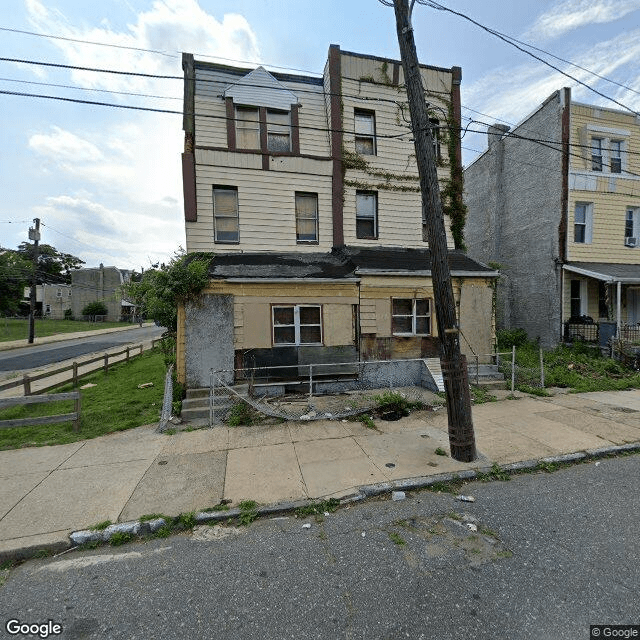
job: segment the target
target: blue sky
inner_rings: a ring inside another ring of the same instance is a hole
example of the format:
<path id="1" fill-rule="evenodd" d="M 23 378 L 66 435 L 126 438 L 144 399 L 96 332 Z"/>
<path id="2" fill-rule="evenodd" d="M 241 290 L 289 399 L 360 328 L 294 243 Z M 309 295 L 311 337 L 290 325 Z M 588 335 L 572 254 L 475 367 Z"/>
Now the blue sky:
<path id="1" fill-rule="evenodd" d="M 27 230 L 35 216 L 42 219 L 42 241 L 79 256 L 91 267 L 100 263 L 138 269 L 166 259 L 184 242 L 180 158 L 183 142 L 180 115 L 156 114 L 0 94 L 2 151 L 0 159 L 0 246 L 12 248 L 27 239 Z M 304 0 L 107 0 L 99 4 L 76 0 L 5 0 L 0 27 L 142 49 L 162 50 L 166 55 L 76 43 L 69 41 L 1 31 L 1 57 L 176 76 L 181 75 L 180 51 L 189 51 L 197 57 L 213 56 L 321 73 L 329 44 L 336 43 L 346 50 L 398 59 L 393 9 L 373 0 L 326 0 L 321 3 Z M 555 65 L 635 110 L 640 110 L 640 0 L 482 0 L 441 0 L 442 4 L 496 30 L 525 41 L 633 89 L 626 89 L 554 60 Z M 462 66 L 463 126 L 475 118 L 469 129 L 484 129 L 487 122 L 517 123 L 557 88 L 572 85 L 574 100 L 610 106 L 614 105 L 457 16 L 416 3 L 413 23 L 420 62 L 447 67 Z M 175 80 L 153 80 L 59 69 L 2 61 L 0 69 L 0 90 L 176 110 L 181 110 L 182 83 Z M 486 146 L 485 135 L 466 133 L 463 142 L 464 162 L 470 163 Z M 73 88 L 62 88 L 27 83 L 55 83 Z M 114 92 L 138 93 L 162 97 L 132 96 Z"/>

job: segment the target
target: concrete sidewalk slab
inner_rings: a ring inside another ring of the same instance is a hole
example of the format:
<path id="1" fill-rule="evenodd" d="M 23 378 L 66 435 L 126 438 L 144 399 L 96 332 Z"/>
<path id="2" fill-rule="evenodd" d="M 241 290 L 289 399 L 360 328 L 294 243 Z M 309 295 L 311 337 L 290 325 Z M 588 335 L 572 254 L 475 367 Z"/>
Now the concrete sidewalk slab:
<path id="1" fill-rule="evenodd" d="M 174 516 L 184 512 L 199 510 L 218 504 L 222 497 L 226 467 L 226 453 L 217 451 L 182 455 L 167 455 L 163 453 L 158 461 L 154 461 L 147 470 L 119 515 L 119 521 L 127 521 L 137 519 L 144 515 L 153 514 L 162 514 Z"/>
<path id="2" fill-rule="evenodd" d="M 14 476 L 38 472 L 51 472 L 57 468 L 76 452 L 84 446 L 85 442 L 82 441 L 68 444 L 43 447 L 34 447 L 11 450 L 0 451 L 0 479 L 9 478 Z"/>
<path id="3" fill-rule="evenodd" d="M 232 501 L 236 504 L 244 500 L 253 500 L 263 503 L 272 503 L 274 495 L 278 495 L 280 500 L 295 500 L 308 497 L 294 448 L 292 442 L 228 450 L 227 467 L 224 489 L 224 498 Z"/>
<path id="4" fill-rule="evenodd" d="M 201 429 L 199 430 L 179 432 L 170 436 L 165 434 L 163 437 L 165 443 L 161 451 L 161 455 L 169 455 L 192 454 L 214 451 L 224 451 L 228 449 L 229 431 L 226 427 L 219 427 L 214 429 Z"/>
<path id="5" fill-rule="evenodd" d="M 26 496 L 0 520 L 0 540 L 24 536 L 27 532 L 31 534 L 48 533 L 56 531 L 80 529 L 108 519 L 116 522 L 122 509 L 150 464 L 148 460 L 144 460 L 69 469 L 54 471 Z"/>

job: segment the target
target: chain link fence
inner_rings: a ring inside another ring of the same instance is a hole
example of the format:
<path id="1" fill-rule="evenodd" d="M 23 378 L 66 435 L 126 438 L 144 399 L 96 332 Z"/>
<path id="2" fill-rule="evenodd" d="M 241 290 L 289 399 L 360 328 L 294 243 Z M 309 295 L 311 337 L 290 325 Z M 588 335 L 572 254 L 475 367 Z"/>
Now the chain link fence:
<path id="1" fill-rule="evenodd" d="M 209 415 L 210 425 L 230 420 L 249 406 L 261 414 L 280 420 L 304 420 L 341 419 L 371 411 L 382 404 L 410 406 L 422 405 L 433 406 L 437 388 L 434 378 L 440 375 L 439 366 L 429 369 L 424 359 L 414 359 L 261 367 L 210 372 Z"/>
<path id="2" fill-rule="evenodd" d="M 496 353 L 496 362 L 499 370 L 503 375 L 512 392 L 517 388 L 534 388 L 543 389 L 545 386 L 545 379 L 543 349 L 539 349 L 539 357 L 537 363 L 531 362 L 527 365 L 516 363 L 516 351 L 514 346 L 511 352 L 502 352 Z"/>

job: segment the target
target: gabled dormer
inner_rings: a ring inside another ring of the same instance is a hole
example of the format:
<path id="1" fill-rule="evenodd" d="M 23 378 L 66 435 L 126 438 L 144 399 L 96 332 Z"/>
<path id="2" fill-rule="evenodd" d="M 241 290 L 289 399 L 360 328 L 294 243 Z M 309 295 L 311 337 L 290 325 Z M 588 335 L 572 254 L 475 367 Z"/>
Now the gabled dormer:
<path id="1" fill-rule="evenodd" d="M 300 154 L 299 138 L 298 113 L 299 102 L 298 97 L 262 67 L 258 67 L 227 87 L 223 93 L 226 105 L 227 125 L 227 143 L 230 151 L 242 150 L 273 154 Z"/>

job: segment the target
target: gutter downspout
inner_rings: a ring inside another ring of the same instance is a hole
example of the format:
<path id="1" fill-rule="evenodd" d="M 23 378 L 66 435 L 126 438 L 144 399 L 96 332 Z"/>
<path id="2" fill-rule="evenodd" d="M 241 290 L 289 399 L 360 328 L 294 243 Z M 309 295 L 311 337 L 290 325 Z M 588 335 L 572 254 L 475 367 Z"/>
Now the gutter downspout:
<path id="1" fill-rule="evenodd" d="M 616 319 L 617 337 L 619 338 L 621 334 L 621 288 L 622 284 L 621 281 L 617 281 L 617 289 L 616 312 Z"/>

